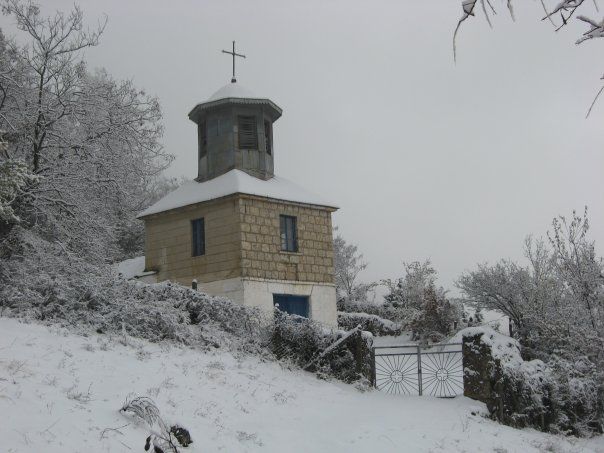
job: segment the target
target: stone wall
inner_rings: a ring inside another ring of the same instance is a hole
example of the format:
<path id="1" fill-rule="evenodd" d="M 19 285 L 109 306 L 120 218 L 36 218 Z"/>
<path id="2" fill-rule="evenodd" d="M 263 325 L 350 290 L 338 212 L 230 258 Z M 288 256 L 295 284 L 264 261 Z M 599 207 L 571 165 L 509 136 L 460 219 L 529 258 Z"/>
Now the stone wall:
<path id="1" fill-rule="evenodd" d="M 334 272 L 331 209 L 264 199 L 259 197 L 237 194 L 225 198 L 148 216 L 144 219 L 146 232 L 145 259 L 146 270 L 157 270 L 156 281 L 171 280 L 190 287 L 193 278 L 198 280 L 199 290 L 214 295 L 229 297 L 236 302 L 269 310 L 273 310 L 273 294 L 295 294 L 309 297 L 311 318 L 334 327 L 337 323 Z M 280 214 L 297 217 L 299 251 L 294 253 L 281 251 Z M 191 221 L 202 217 L 205 224 L 205 255 L 192 257 L 192 232 Z"/>
<path id="2" fill-rule="evenodd" d="M 194 278 L 201 283 L 241 277 L 241 263 L 239 211 L 239 204 L 236 197 L 229 197 L 145 217 L 145 270 L 158 270 L 157 281 L 170 280 L 189 286 Z M 191 220 L 203 217 L 205 226 L 205 255 L 192 257 L 192 233 Z"/>
<path id="3" fill-rule="evenodd" d="M 333 239 L 332 234 L 331 209 L 314 207 L 264 199 L 257 197 L 242 195 L 239 201 L 239 212 L 241 224 L 242 271 L 244 277 L 294 281 L 303 281 L 334 284 Z M 281 251 L 280 224 L 280 215 L 288 215 L 297 217 L 298 243 L 298 253 Z"/>
<path id="4" fill-rule="evenodd" d="M 492 418 L 508 425 L 520 428 L 531 427 L 545 431 L 550 431 L 552 425 L 557 424 L 558 410 L 554 401 L 554 386 L 551 380 L 551 374 L 542 361 L 536 360 L 525 362 L 521 357 L 518 343 L 514 340 L 485 327 L 478 327 L 462 330 L 463 340 L 464 396 L 468 397 L 485 403 Z"/>
<path id="5" fill-rule="evenodd" d="M 334 284 L 333 242 L 331 216 L 331 209 L 315 207 L 238 194 L 232 196 L 145 217 L 145 242 L 146 270 L 158 270 L 158 281 L 170 279 L 188 285 L 195 279 L 202 283 L 241 277 L 256 279 L 279 280 Z M 297 217 L 298 252 L 286 252 L 281 250 L 280 219 L 281 214 Z M 192 257 L 191 220 L 203 217 L 205 224 L 206 255 Z"/>

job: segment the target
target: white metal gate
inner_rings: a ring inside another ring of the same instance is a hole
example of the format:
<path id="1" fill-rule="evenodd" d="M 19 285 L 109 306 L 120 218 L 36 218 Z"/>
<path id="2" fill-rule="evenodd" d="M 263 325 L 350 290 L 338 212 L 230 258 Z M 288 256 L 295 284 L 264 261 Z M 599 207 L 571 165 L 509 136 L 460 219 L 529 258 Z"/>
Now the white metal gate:
<path id="1" fill-rule="evenodd" d="M 437 344 L 424 347 L 417 345 L 389 346 L 379 346 L 373 348 L 374 364 L 374 384 L 377 389 L 390 394 L 411 395 L 429 395 L 439 397 L 452 397 L 463 394 L 463 376 L 462 347 L 461 343 L 448 343 L 446 344 Z"/>

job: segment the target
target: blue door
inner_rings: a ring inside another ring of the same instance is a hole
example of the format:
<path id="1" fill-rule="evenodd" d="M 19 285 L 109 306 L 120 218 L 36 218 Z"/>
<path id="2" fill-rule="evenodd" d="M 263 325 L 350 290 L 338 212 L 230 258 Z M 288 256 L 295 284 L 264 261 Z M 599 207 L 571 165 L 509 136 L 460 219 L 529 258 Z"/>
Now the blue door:
<path id="1" fill-rule="evenodd" d="M 275 306 L 279 305 L 278 306 L 279 310 L 287 313 L 304 317 L 309 318 L 309 296 L 303 296 L 280 294 L 273 294 L 273 301 Z"/>

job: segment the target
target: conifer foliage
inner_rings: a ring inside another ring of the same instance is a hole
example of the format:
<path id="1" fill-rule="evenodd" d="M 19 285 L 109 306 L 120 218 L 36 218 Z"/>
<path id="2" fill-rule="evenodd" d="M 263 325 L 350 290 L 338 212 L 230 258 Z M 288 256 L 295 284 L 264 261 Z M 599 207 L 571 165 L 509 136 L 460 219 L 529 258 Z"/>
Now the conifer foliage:
<path id="1" fill-rule="evenodd" d="M 385 297 L 385 305 L 396 311 L 398 320 L 405 322 L 413 333 L 413 340 L 428 339 L 434 341 L 440 341 L 453 331 L 455 324 L 459 320 L 461 313 L 457 306 L 447 299 L 446 292 L 443 288 L 436 285 L 436 279 L 437 273 L 431 264 L 429 260 L 422 262 L 405 263 L 405 276 L 394 280 L 383 280 L 389 292 Z"/>

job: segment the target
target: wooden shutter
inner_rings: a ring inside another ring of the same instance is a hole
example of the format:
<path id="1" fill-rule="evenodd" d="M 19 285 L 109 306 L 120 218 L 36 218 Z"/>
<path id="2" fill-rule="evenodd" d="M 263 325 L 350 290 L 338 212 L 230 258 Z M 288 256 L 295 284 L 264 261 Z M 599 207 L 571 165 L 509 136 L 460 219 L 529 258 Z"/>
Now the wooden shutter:
<path id="1" fill-rule="evenodd" d="M 258 150 L 258 138 L 256 118 L 253 116 L 238 116 L 238 133 L 239 149 L 249 149 Z"/>
<path id="2" fill-rule="evenodd" d="M 199 124 L 198 128 L 199 142 L 199 159 L 207 155 L 207 126 L 206 121 L 204 121 Z"/>
<path id="3" fill-rule="evenodd" d="M 264 124 L 265 141 L 266 145 L 266 151 L 270 156 L 272 153 L 272 142 L 271 123 L 265 119 Z"/>

